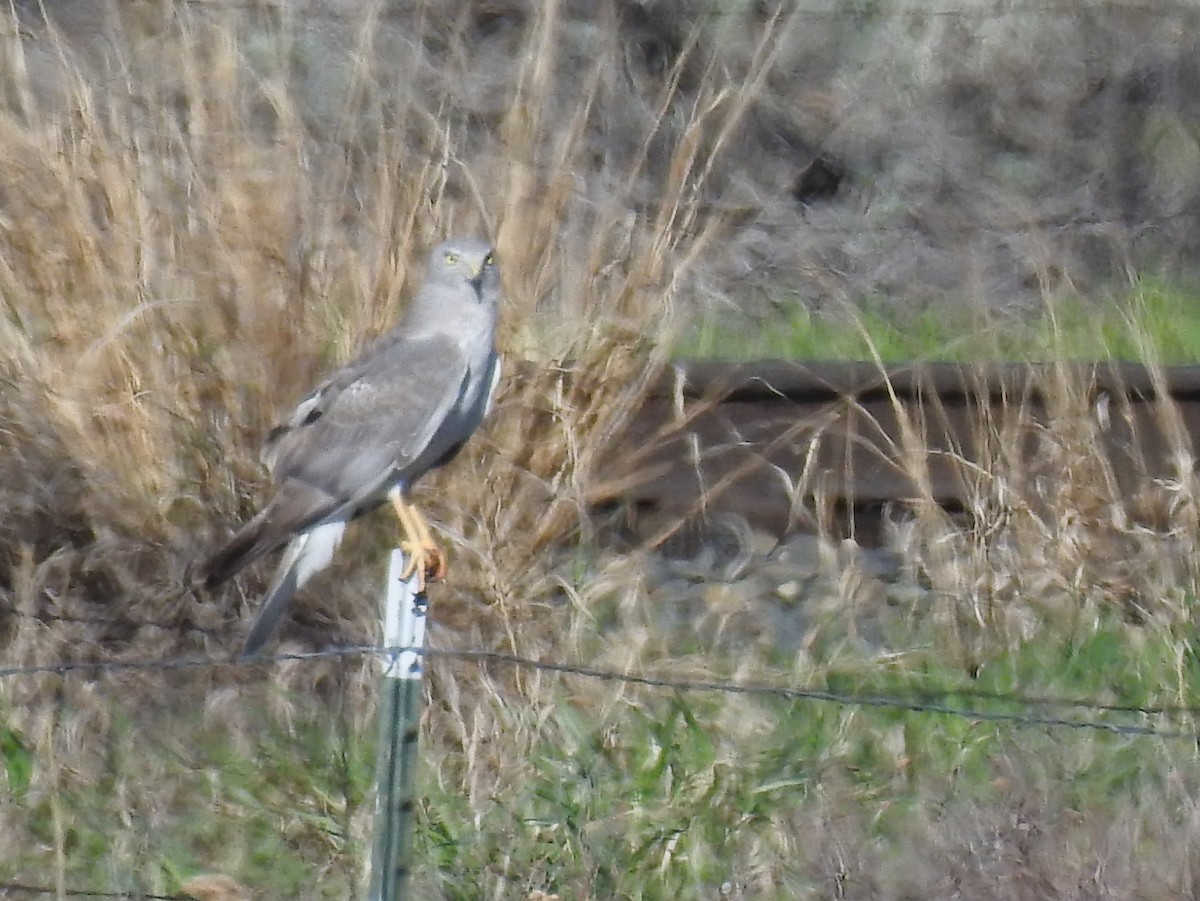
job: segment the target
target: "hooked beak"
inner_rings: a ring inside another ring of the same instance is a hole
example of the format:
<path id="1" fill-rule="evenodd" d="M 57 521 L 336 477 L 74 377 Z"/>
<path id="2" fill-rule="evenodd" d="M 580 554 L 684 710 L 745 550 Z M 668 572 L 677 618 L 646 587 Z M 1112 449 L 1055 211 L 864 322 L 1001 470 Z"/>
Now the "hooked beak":
<path id="1" fill-rule="evenodd" d="M 472 270 L 472 275 L 467 281 L 475 291 L 476 297 L 478 302 L 482 302 L 482 287 L 484 266 Z"/>
<path id="2" fill-rule="evenodd" d="M 484 272 L 487 268 L 487 264 L 481 263 L 477 266 L 473 266 L 466 284 L 475 289 L 475 301 L 484 302 Z"/>

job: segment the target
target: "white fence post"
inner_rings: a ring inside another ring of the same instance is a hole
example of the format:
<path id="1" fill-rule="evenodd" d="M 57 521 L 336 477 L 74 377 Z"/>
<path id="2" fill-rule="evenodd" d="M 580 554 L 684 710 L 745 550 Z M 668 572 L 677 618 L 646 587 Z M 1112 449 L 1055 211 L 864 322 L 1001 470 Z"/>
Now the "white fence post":
<path id="1" fill-rule="evenodd" d="M 415 810 L 414 790 L 422 695 L 422 659 L 427 607 L 425 595 L 417 593 L 418 578 L 415 573 L 406 582 L 401 579 L 405 561 L 403 553 L 395 548 L 391 555 L 383 617 L 383 645 L 386 651 L 379 695 L 376 816 L 370 868 L 369 901 L 403 901 L 407 896 L 407 884 L 411 866 L 411 839 Z"/>

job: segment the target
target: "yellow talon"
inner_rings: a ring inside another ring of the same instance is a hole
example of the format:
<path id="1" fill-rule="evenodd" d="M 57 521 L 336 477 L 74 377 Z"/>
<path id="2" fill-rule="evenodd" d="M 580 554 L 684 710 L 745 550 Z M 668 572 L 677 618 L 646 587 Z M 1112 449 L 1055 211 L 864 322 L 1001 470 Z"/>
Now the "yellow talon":
<path id="1" fill-rule="evenodd" d="M 418 577 L 418 591 L 423 592 L 428 581 L 439 581 L 445 578 L 448 568 L 446 557 L 434 540 L 427 523 L 418 509 L 404 498 L 394 494 L 391 501 L 404 533 L 400 546 L 408 558 L 401 578 L 408 580 L 416 573 Z"/>

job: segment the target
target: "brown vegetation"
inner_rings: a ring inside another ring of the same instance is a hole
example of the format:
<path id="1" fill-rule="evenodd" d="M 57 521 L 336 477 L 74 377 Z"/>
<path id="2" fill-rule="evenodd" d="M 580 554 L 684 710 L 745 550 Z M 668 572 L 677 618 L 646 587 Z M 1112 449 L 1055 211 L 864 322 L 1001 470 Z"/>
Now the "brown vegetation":
<path id="1" fill-rule="evenodd" d="M 213 597 L 193 594 L 186 567 L 260 503 L 257 446 L 280 409 L 397 316 L 428 245 L 451 232 L 486 231 L 498 244 L 507 297 L 502 340 L 509 373 L 489 427 L 421 495 L 452 545 L 453 579 L 434 596 L 438 643 L 577 657 L 632 670 L 669 646 L 652 628 L 636 568 L 595 552 L 585 514 L 594 476 L 665 360 L 678 325 L 702 306 L 737 306 L 783 282 L 802 301 L 839 302 L 881 289 L 960 291 L 982 269 L 980 299 L 1074 280 L 1073 245 L 1038 234 L 1016 254 L 930 208 L 905 210 L 903 190 L 870 204 L 844 184 L 852 205 L 798 210 L 788 190 L 816 143 L 832 150 L 861 192 L 894 129 L 915 147 L 928 121 L 910 114 L 956 98 L 960 116 L 986 115 L 995 153 L 1054 159 L 1034 177 L 1015 160 L 1009 174 L 1030 181 L 1019 204 L 990 180 L 971 209 L 993 226 L 1014 208 L 1038 218 L 1049 175 L 1076 178 L 1075 151 L 1098 142 L 1089 129 L 1047 149 L 1041 127 L 1105 84 L 1091 56 L 1063 92 L 967 101 L 1020 68 L 1024 34 L 1103 44 L 1130 23 L 1197 35 L 1184 8 L 1166 25 L 1120 10 L 1079 37 L 1069 16 L 1050 27 L 1002 16 L 928 17 L 900 3 L 908 29 L 875 28 L 882 13 L 812 18 L 792 7 L 548 3 L 372 4 L 350 16 L 337 4 L 77 3 L 17 5 L 0 13 L 0 378 L 0 641 L 7 665 L 232 652 L 263 573 Z M 265 815 L 336 891 L 354 884 L 370 807 L 354 789 L 354 737 L 368 733 L 370 668 L 290 663 L 262 673 L 236 668 L 5 680 L 0 725 L 20 735 L 38 759 L 24 797 L 4 802 L 0 846 L 17 847 L 63 887 L 90 851 L 136 873 L 157 833 L 189 826 L 205 871 L 247 869 L 256 861 L 226 824 L 248 809 Z M 1096 457 L 1084 398 L 1064 379 L 1044 433 L 1043 473 L 1068 486 L 1052 496 L 1007 459 L 1007 423 L 980 439 L 994 444 L 994 471 L 978 472 L 980 514 L 965 531 L 928 502 L 898 541 L 945 602 L 939 639 L 971 666 L 987 653 L 986 642 L 1025 638 L 1034 601 L 1067 599 L 1081 620 L 1098 604 L 1124 604 L 1176 635 L 1188 624 L 1195 565 L 1148 570 L 1197 549 L 1190 457 L 1166 492 L 1160 533 L 1113 512 L 1112 475 Z M 623 712 L 658 717 L 642 693 L 442 662 L 431 667 L 430 741 L 442 752 L 431 781 L 461 802 L 470 825 L 532 778 L 544 742 L 599 749 L 627 770 L 664 747 L 625 749 L 603 730 Z M 728 891 L 773 898 L 821 877 L 844 889 L 844 868 L 887 868 L 866 844 L 874 812 L 859 813 L 860 789 L 829 779 L 829 802 L 744 816 L 731 789 L 728 835 L 747 855 Z M 299 597 L 300 638 L 370 643 L 387 525 L 359 527 L 332 574 Z M 909 879 L 931 891 L 1001 881 L 980 865 L 976 837 L 1008 847 L 1024 839 L 1000 814 L 963 805 L 913 839 L 913 855 L 935 861 L 949 843 L 974 871 Z M 730 738 L 766 733 L 788 717 L 732 703 L 715 711 L 723 736 L 687 791 L 720 811 L 740 763 Z M 955 205 L 971 183 L 948 121 L 939 159 L 911 159 L 878 175 Z M 216 732 L 271 774 L 262 800 L 227 800 L 239 767 L 204 747 Z M 1141 174 L 1153 187 L 1188 151 L 1189 102 L 1127 101 L 1175 117 L 1163 126 L 1181 150 Z M 489 898 L 555 887 L 537 872 L 520 889 L 505 851 L 489 857 Z M 291 767 L 272 751 L 316 721 L 334 738 Z M 755 672 L 760 659 L 710 660 L 702 651 L 673 659 L 680 672 Z M 980 67 L 923 64 L 962 40 L 987 46 Z M 603 836 L 664 811 L 634 807 L 580 829 Z M 859 70 L 836 74 L 837 53 L 866 36 L 890 53 L 861 55 Z M 1099 827 L 1077 841 L 1148 879 Z M 867 217 L 866 250 L 841 266 L 846 221 Z M 908 65 L 880 103 L 855 111 L 901 58 Z M 81 848 L 112 819 L 126 824 L 116 848 Z M 68 804 L 94 786 L 112 787 L 110 811 Z M 537 848 L 557 847 L 559 824 L 525 823 Z M 924 449 L 917 424 L 902 439 L 920 484 Z M 865 896 L 902 897 L 908 888 L 862 878 Z M 1168 789 L 1191 831 L 1188 778 Z M 817 679 L 819 665 L 799 654 L 791 679 Z M 1191 865 L 1183 858 L 1159 884 L 1187 885 Z M 1189 85 L 1186 50 L 1161 67 Z M 1173 231 L 1153 251 L 1167 257 L 1190 244 Z M 1196 188 L 1185 165 L 1177 183 L 1184 212 Z M 336 787 L 305 780 L 326 761 Z M 1015 125 L 1011 114 L 1030 105 L 1037 115 Z M 1131 248 L 1123 231 L 1108 262 Z M 599 731 L 580 739 L 585 712 Z M 651 869 L 671 866 L 671 844 Z M 1135 574 L 1122 560 L 1151 561 Z"/>

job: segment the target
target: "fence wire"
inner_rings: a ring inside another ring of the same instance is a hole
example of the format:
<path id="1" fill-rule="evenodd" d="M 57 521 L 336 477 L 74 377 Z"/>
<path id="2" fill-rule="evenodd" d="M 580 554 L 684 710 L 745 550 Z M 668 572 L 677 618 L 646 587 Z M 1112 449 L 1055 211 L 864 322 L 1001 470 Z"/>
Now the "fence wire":
<path id="1" fill-rule="evenodd" d="M 920 3 L 885 5 L 870 3 L 807 6 L 785 0 L 774 5 L 758 4 L 720 8 L 715 4 L 707 9 L 693 8 L 686 11 L 690 22 L 740 20 L 751 23 L 763 22 L 776 12 L 781 15 L 813 20 L 854 19 L 871 22 L 899 19 L 920 21 L 929 18 L 980 19 L 1108 13 L 1192 13 L 1196 7 L 1186 0 L 1154 0 L 1147 2 L 1132 0 L 1102 0 L 1090 3 L 1056 0 L 1032 0 L 1023 4 L 1005 0 L 991 4 L 928 7 Z M 280 12 L 286 6 L 282 0 L 184 0 L 185 5 L 203 10 L 238 11 L 251 13 Z M 428 18 L 427 4 L 417 3 L 406 6 L 387 3 L 366 7 L 370 10 L 364 17 L 371 21 L 422 21 Z M 339 20 L 349 18 L 345 12 L 315 1 L 303 9 L 304 20 Z M 498 18 L 508 11 L 523 17 L 521 10 L 505 10 L 502 6 L 497 8 Z"/>
<path id="2" fill-rule="evenodd" d="M 158 894 L 77 889 L 51 887 L 21 883 L 8 883 L 0 882 L 0 898 L 18 895 L 24 896 L 53 895 L 58 897 L 81 898 L 136 899 L 139 901 L 200 901 L 199 897 L 188 894 Z"/>
<path id="3" fill-rule="evenodd" d="M 208 656 L 149 659 L 60 661 L 38 664 L 0 667 L 0 680 L 52 675 L 99 674 L 127 671 L 163 671 L 236 666 L 262 666 L 285 662 L 303 662 L 366 657 L 387 657 L 408 651 L 429 659 L 443 659 L 501 665 L 622 684 L 665 689 L 681 693 L 716 693 L 777 698 L 785 701 L 824 703 L 843 707 L 884 709 L 935 715 L 1035 729 L 1064 728 L 1102 732 L 1125 736 L 1149 736 L 1163 739 L 1200 741 L 1200 733 L 1194 728 L 1167 728 L 1150 724 L 1111 722 L 1098 717 L 1104 714 L 1178 719 L 1197 715 L 1200 707 L 1119 705 L 1081 698 L 1057 698 L 951 688 L 900 694 L 868 692 L 845 692 L 816 688 L 802 688 L 768 682 L 686 678 L 663 675 L 643 675 L 575 663 L 545 660 L 492 650 L 385 647 L 358 645 L 258 656 L 249 658 Z M 950 697 L 967 698 L 1019 708 L 1014 710 L 998 711 L 947 703 L 936 699 Z M 1097 715 L 1073 717 L 1045 711 L 1075 709 Z"/>

